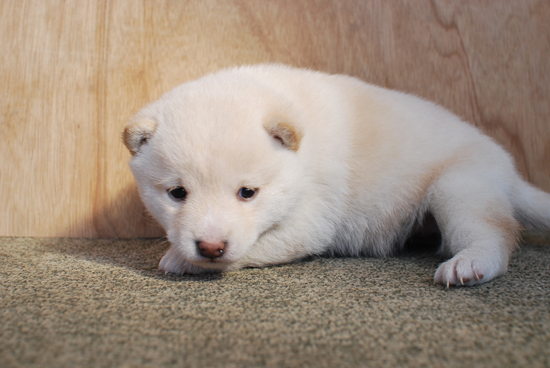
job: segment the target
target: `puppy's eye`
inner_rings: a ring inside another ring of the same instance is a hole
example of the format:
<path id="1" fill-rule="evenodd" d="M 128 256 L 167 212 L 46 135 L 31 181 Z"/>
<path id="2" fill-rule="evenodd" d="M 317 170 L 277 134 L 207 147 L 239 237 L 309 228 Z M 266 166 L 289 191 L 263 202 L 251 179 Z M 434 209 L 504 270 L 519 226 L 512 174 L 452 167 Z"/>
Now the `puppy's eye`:
<path id="1" fill-rule="evenodd" d="M 168 189 L 168 191 L 169 195 L 175 200 L 180 201 L 186 200 L 185 199 L 187 195 L 187 191 L 183 187 L 179 186 L 177 187 L 175 187 Z"/>
<path id="2" fill-rule="evenodd" d="M 238 194 L 238 198 L 242 200 L 249 200 L 253 198 L 256 194 L 258 190 L 259 189 L 252 189 L 247 187 L 243 187 L 239 189 Z"/>

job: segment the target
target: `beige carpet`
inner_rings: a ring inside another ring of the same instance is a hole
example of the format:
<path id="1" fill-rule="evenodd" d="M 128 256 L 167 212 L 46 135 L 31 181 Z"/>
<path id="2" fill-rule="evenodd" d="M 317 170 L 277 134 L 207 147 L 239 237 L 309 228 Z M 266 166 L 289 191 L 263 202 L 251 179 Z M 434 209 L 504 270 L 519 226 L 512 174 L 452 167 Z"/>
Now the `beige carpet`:
<path id="1" fill-rule="evenodd" d="M 173 277 L 161 273 L 155 268 L 167 245 L 159 240 L 105 240 L 0 238 L 0 367 L 345 367 L 550 367 L 550 244 L 525 244 L 514 256 L 508 274 L 490 283 L 471 288 L 444 288 L 432 285 L 432 277 L 439 259 L 419 253 L 391 259 L 313 259 L 301 263 L 263 269 L 248 269 L 221 275 Z"/>

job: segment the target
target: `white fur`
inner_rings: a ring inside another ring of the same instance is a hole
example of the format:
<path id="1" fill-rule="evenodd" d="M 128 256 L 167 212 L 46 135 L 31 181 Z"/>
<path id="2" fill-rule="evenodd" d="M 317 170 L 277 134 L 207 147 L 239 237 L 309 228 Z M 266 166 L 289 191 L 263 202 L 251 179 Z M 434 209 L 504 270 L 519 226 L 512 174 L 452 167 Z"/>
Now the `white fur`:
<path id="1" fill-rule="evenodd" d="M 172 246 L 160 263 L 161 270 L 179 274 L 278 264 L 293 261 L 308 255 L 330 252 L 335 254 L 387 256 L 397 251 L 428 211 L 435 217 L 443 237 L 441 252 L 453 257 L 438 268 L 434 281 L 447 285 L 471 285 L 489 280 L 505 273 L 519 227 L 514 216 L 526 223 L 545 228 L 550 227 L 550 196 L 526 184 L 517 174 L 510 156 L 492 140 L 441 107 L 416 97 L 370 85 L 350 77 L 326 74 L 275 65 L 259 65 L 226 70 L 179 86 L 139 112 L 125 130 L 125 143 L 134 155 L 130 164 L 146 207 L 165 229 Z M 196 241 L 227 244 L 222 256 L 213 260 L 199 255 Z M 188 194 L 184 201 L 175 201 L 166 191 L 177 186 L 185 187 Z M 257 195 L 248 201 L 239 199 L 237 193 L 241 187 L 258 188 Z M 270 123 L 283 130 L 282 139 L 266 127 Z"/>

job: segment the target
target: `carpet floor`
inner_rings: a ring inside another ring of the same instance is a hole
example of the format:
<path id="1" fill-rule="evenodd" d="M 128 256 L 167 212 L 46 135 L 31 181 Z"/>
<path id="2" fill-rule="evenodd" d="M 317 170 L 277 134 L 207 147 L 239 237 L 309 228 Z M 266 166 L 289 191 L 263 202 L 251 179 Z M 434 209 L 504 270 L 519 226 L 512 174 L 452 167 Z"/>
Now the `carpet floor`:
<path id="1" fill-rule="evenodd" d="M 458 287 L 447 289 L 432 283 L 434 271 L 441 260 L 425 253 L 411 253 L 395 258 L 314 258 L 298 263 L 261 269 L 248 269 L 222 274 L 176 277 L 157 271 L 157 263 L 168 245 L 160 239 L 111 240 L 0 238 L 0 367 L 480 367 L 550 367 L 550 246 L 548 242 L 529 241 L 514 254 L 508 274 L 489 283 L 470 288 Z"/>

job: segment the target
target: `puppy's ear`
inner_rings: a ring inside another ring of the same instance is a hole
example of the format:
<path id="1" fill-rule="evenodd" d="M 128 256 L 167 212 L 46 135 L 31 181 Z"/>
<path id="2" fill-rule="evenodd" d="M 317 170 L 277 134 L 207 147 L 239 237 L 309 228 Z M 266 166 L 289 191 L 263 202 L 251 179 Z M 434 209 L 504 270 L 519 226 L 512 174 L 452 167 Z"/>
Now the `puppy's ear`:
<path id="1" fill-rule="evenodd" d="M 277 141 L 284 147 L 295 152 L 298 151 L 302 137 L 303 136 L 300 130 L 293 126 L 288 123 L 279 121 L 272 121 L 264 124 L 264 128 L 271 137 Z"/>
<path id="2" fill-rule="evenodd" d="M 142 146 L 146 144 L 149 139 L 153 136 L 156 130 L 157 126 L 157 122 L 151 119 L 143 118 L 130 122 L 126 127 L 123 133 L 123 139 L 124 143 L 129 150 L 132 155 L 138 153 Z"/>

